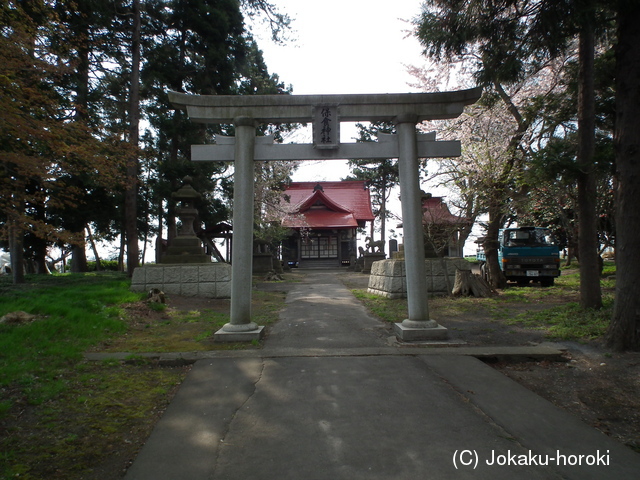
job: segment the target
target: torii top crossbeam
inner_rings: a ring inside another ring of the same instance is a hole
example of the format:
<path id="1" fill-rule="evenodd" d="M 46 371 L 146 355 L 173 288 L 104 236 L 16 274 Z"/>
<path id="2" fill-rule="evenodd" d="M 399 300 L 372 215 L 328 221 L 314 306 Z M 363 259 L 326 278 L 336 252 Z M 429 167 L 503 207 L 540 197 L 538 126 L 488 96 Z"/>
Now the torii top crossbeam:
<path id="1" fill-rule="evenodd" d="M 416 116 L 416 123 L 427 120 L 455 118 L 461 114 L 465 105 L 473 104 L 481 97 L 481 87 L 466 90 L 430 93 L 378 94 L 298 95 L 251 95 L 247 96 L 207 95 L 192 95 L 169 91 L 169 99 L 176 108 L 185 109 L 191 121 L 202 123 L 215 123 L 232 124 L 237 117 L 249 117 L 255 119 L 257 123 L 280 123 L 311 122 L 314 117 L 314 106 L 323 105 L 337 105 L 340 121 L 393 121 L 397 117 L 405 115 Z"/>

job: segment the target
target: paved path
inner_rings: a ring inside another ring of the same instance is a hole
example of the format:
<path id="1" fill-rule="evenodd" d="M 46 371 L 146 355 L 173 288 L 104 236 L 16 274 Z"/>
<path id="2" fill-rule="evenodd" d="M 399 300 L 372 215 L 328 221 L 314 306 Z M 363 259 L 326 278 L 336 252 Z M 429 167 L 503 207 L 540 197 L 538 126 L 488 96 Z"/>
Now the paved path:
<path id="1" fill-rule="evenodd" d="M 358 354 L 368 347 L 387 347 L 381 324 L 370 316 L 331 272 L 311 272 L 290 292 L 280 322 L 272 328 L 260 356 L 198 360 L 125 478 L 132 480 L 184 480 L 215 479 L 226 480 L 489 479 L 638 479 L 640 470 L 640 456 L 549 403 L 471 356 L 420 355 L 420 350 L 408 348 L 405 355 Z M 277 354 L 285 351 L 307 353 L 297 356 Z M 315 357 L 308 352 L 322 352 Z"/>

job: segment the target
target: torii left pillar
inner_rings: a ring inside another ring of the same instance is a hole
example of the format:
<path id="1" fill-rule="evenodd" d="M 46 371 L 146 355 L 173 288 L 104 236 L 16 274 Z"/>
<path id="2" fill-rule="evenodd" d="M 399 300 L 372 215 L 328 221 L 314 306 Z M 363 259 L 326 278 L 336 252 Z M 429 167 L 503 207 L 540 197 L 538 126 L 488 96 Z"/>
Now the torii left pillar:
<path id="1" fill-rule="evenodd" d="M 259 326 L 252 321 L 251 312 L 252 265 L 253 257 L 252 252 L 253 230 L 254 189 L 254 157 L 256 130 L 256 121 L 249 117 L 238 117 L 233 120 L 236 132 L 234 173 L 233 214 L 234 242 L 232 257 L 231 299 L 230 322 L 226 324 L 215 334 L 216 339 L 228 342 L 233 341 L 248 341 L 260 339 L 263 333 L 264 326 Z"/>

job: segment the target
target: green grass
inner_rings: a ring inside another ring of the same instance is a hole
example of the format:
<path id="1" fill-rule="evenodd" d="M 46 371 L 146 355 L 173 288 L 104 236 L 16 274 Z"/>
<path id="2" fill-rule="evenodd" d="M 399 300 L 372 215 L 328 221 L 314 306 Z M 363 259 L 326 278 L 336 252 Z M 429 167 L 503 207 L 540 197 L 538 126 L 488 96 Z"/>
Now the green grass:
<path id="1" fill-rule="evenodd" d="M 601 338 L 605 333 L 612 315 L 615 280 L 607 278 L 615 273 L 615 265 L 606 261 L 601 281 L 604 307 L 598 311 L 582 309 L 579 305 L 580 274 L 576 265 L 566 270 L 561 277 L 557 278 L 554 286 L 544 288 L 534 284 L 523 286 L 511 285 L 491 298 L 458 298 L 440 297 L 430 298 L 429 305 L 430 313 L 436 318 L 462 316 L 472 313 L 483 317 L 492 322 L 497 322 L 507 325 L 517 325 L 527 328 L 544 331 L 546 337 L 555 340 L 564 340 L 587 341 Z M 370 294 L 365 290 L 352 289 L 352 293 L 361 301 L 370 312 L 386 322 L 399 322 L 407 317 L 406 299 L 393 300 Z"/>
<path id="2" fill-rule="evenodd" d="M 369 293 L 365 290 L 353 289 L 351 291 L 354 296 L 363 303 L 368 310 L 381 319 L 388 322 L 401 322 L 408 317 L 407 303 L 406 299 L 390 299 Z"/>
<path id="3" fill-rule="evenodd" d="M 199 310 L 182 311 L 174 308 L 163 308 L 151 303 L 145 308 L 156 311 L 156 315 L 147 317 L 143 309 L 137 309 L 132 312 L 127 312 L 126 318 L 130 324 L 125 335 L 119 335 L 96 347 L 103 351 L 110 352 L 151 353 L 220 350 L 251 348 L 257 346 L 245 343 L 222 343 L 213 341 L 213 334 L 230 321 L 230 301 L 225 299 L 221 299 L 209 308 L 203 308 Z M 284 306 L 286 294 L 278 291 L 268 292 L 257 290 L 252 292 L 252 320 L 260 325 L 267 326 L 278 320 L 280 312 Z M 143 318 L 135 318 L 141 314 Z"/>
<path id="4" fill-rule="evenodd" d="M 229 301 L 216 302 L 216 309 L 181 311 L 159 304 L 141 304 L 144 294 L 129 292 L 130 282 L 124 274 L 113 273 L 28 276 L 26 284 L 13 286 L 8 279 L 0 279 L 0 315 L 21 310 L 38 317 L 34 322 L 18 325 L 0 325 L 0 478 L 45 478 L 50 479 L 119 478 L 128 461 L 135 456 L 175 389 L 185 376 L 188 367 L 158 367 L 140 353 L 151 351 L 205 350 L 213 347 L 212 334 L 229 321 Z M 283 292 L 267 292 L 253 291 L 253 312 L 256 323 L 267 325 L 277 320 L 285 298 Z M 104 345 L 120 345 L 133 354 L 126 361 L 86 362 L 82 353 Z M 214 348 L 257 348 L 259 343 L 249 344 L 213 346 Z M 98 473 L 105 463 L 114 467 L 106 477 Z"/>
<path id="5" fill-rule="evenodd" d="M 4 282 L 0 287 L 0 316 L 16 311 L 23 311 L 38 316 L 34 322 L 18 325 L 0 325 L 0 386 L 16 383 L 22 387 L 30 402 L 40 403 L 64 391 L 64 382 L 60 377 L 60 372 L 81 359 L 84 351 L 90 346 L 115 334 L 122 333 L 126 327 L 120 316 L 119 304 L 140 299 L 140 294 L 129 292 L 129 280 L 123 274 L 109 273 L 105 274 L 74 274 L 45 277 L 28 277 L 28 285 L 13 286 Z"/>
<path id="6" fill-rule="evenodd" d="M 122 470 L 150 432 L 159 414 L 168 404 L 171 394 L 184 378 L 186 372 L 184 368 L 160 368 L 147 365 L 122 364 L 118 363 L 82 363 L 65 373 L 65 391 L 39 405 L 19 405 L 15 408 L 23 413 L 6 419 L 3 423 L 4 432 L 0 437 L 0 478 L 55 479 L 108 478 L 120 478 Z M 96 470 L 103 462 L 113 464 L 108 476 L 101 476 Z"/>
<path id="7" fill-rule="evenodd" d="M 610 322 L 613 309 L 613 297 L 609 295 L 603 297 L 603 308 L 599 310 L 583 309 L 576 301 L 556 306 L 537 312 L 529 312 L 523 313 L 506 322 L 511 325 L 519 324 L 528 328 L 545 330 L 547 338 L 558 340 L 576 340 L 581 341 L 598 339 L 604 335 Z"/>

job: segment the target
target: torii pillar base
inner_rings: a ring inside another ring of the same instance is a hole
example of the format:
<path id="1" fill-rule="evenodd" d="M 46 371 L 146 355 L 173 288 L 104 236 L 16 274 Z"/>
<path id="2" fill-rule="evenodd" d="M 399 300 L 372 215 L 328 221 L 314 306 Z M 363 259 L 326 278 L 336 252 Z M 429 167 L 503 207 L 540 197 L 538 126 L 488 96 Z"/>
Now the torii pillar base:
<path id="1" fill-rule="evenodd" d="M 398 339 L 405 342 L 433 341 L 446 340 L 448 337 L 448 332 L 447 328 L 433 321 L 420 322 L 405 320 L 403 323 L 394 323 L 394 331 Z"/>
<path id="2" fill-rule="evenodd" d="M 259 341 L 264 335 L 264 326 L 257 326 L 256 329 L 248 331 L 228 331 L 223 328 L 219 329 L 214 335 L 214 341 L 217 342 L 229 343 L 248 342 Z"/>

